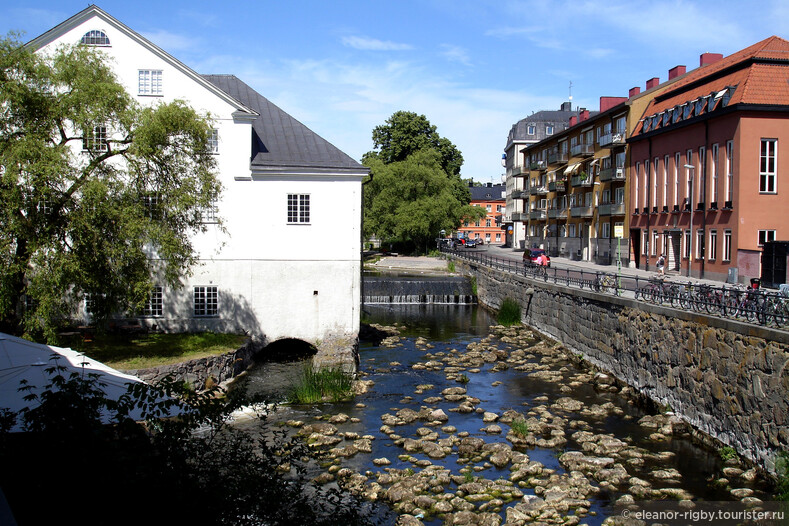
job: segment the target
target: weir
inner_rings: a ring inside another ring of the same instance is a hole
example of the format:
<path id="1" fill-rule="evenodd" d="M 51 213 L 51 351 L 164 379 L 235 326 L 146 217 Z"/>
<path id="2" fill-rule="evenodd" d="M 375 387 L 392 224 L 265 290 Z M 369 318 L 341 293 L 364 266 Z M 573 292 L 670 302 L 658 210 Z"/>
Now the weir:
<path id="1" fill-rule="evenodd" d="M 411 303 L 426 304 L 456 304 L 460 305 L 475 304 L 476 300 L 470 281 L 465 277 L 440 276 L 430 277 L 421 276 L 383 275 L 369 276 L 365 275 L 363 279 L 363 303 L 368 304 L 407 304 Z"/>

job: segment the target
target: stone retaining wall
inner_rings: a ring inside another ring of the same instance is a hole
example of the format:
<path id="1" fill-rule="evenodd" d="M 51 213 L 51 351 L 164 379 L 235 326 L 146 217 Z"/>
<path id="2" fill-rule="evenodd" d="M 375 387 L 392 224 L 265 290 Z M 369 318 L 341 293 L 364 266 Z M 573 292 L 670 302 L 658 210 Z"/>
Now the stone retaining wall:
<path id="1" fill-rule="evenodd" d="M 734 448 L 742 455 L 770 472 L 774 471 L 777 451 L 789 450 L 789 369 L 789 333 L 715 317 L 692 313 L 535 280 L 462 261 L 455 261 L 460 270 L 476 277 L 479 302 L 496 310 L 507 297 L 517 300 L 522 308 L 522 321 L 558 341 L 602 369 L 607 371 L 659 404 L 667 406 L 700 431 Z"/>
<path id="2" fill-rule="evenodd" d="M 250 339 L 237 350 L 223 354 L 176 364 L 146 369 L 122 371 L 136 376 L 153 385 L 169 374 L 174 374 L 177 379 L 187 381 L 197 389 L 204 389 L 212 384 L 217 385 L 232 379 L 247 369 L 253 362 L 254 355 L 261 349 L 259 344 Z"/>

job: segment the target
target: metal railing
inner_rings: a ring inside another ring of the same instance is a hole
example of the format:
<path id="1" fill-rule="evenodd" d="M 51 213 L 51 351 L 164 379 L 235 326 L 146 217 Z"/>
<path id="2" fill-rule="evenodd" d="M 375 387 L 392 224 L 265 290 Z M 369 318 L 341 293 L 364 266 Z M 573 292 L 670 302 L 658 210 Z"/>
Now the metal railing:
<path id="1" fill-rule="evenodd" d="M 503 271 L 524 276 L 530 279 L 582 289 L 586 288 L 599 293 L 631 298 L 635 300 L 691 312 L 698 312 L 760 325 L 789 329 L 789 287 L 778 292 L 749 288 L 740 285 L 730 286 L 717 286 L 698 282 L 675 280 L 659 277 L 619 276 L 615 273 L 585 270 L 577 267 L 541 267 L 468 249 L 455 250 L 441 247 L 441 252 L 456 258 L 469 261 Z"/>

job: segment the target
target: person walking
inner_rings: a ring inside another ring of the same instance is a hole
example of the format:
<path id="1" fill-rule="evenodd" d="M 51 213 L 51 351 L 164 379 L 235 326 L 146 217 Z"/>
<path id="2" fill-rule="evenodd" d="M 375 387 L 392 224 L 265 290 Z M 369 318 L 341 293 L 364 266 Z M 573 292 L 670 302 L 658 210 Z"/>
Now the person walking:
<path id="1" fill-rule="evenodd" d="M 663 255 L 661 254 L 657 261 L 656 265 L 657 267 L 658 273 L 662 276 L 666 275 L 665 274 L 665 259 Z"/>

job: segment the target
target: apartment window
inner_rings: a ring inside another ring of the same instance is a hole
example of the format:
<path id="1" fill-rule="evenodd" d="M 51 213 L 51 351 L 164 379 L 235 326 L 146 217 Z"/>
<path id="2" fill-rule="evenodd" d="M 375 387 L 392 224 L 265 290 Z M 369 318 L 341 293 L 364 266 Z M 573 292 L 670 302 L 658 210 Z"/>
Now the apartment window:
<path id="1" fill-rule="evenodd" d="M 758 230 L 758 245 L 763 246 L 766 242 L 775 240 L 775 236 L 776 232 L 775 230 Z"/>
<path id="2" fill-rule="evenodd" d="M 695 255 L 696 258 L 699 259 L 703 258 L 703 249 L 702 249 L 704 241 L 704 232 L 701 228 L 697 230 L 697 235 Z"/>
<path id="3" fill-rule="evenodd" d="M 201 208 L 200 212 L 201 216 L 201 223 L 218 223 L 219 218 L 218 215 L 218 207 L 215 202 L 212 202 L 206 206 Z"/>
<path id="4" fill-rule="evenodd" d="M 668 206 L 668 202 L 667 198 L 669 191 L 669 179 L 668 175 L 669 167 L 669 162 L 670 158 L 667 154 L 664 158 L 663 173 L 663 180 L 664 186 L 662 200 L 662 205 L 664 209 Z"/>
<path id="5" fill-rule="evenodd" d="M 503 212 L 502 211 L 502 207 L 501 205 L 497 205 L 496 209 L 497 213 Z"/>
<path id="6" fill-rule="evenodd" d="M 776 193 L 776 153 L 777 139 L 761 139 L 760 169 L 760 184 L 759 191 L 766 193 Z"/>
<path id="7" fill-rule="evenodd" d="M 553 135 L 554 133 L 554 126 L 552 125 L 546 125 L 546 135 Z"/>
<path id="8" fill-rule="evenodd" d="M 712 229 L 714 230 L 710 230 L 709 235 L 708 260 L 712 261 L 716 260 L 717 255 L 717 230 Z"/>
<path id="9" fill-rule="evenodd" d="M 83 137 L 83 150 L 94 152 L 103 152 L 108 150 L 108 145 L 107 128 L 103 125 L 97 125 L 86 131 Z"/>
<path id="10" fill-rule="evenodd" d="M 600 226 L 602 226 L 601 231 L 601 237 L 605 239 L 610 238 L 610 223 L 605 222 Z"/>
<path id="11" fill-rule="evenodd" d="M 91 46 L 110 46 L 110 41 L 105 32 L 100 30 L 90 30 L 81 37 L 80 44 Z"/>
<path id="12" fill-rule="evenodd" d="M 478 219 L 475 223 L 476 228 L 477 227 L 480 227 L 480 222 Z"/>
<path id="13" fill-rule="evenodd" d="M 718 144 L 713 144 L 711 152 L 711 168 L 710 197 L 709 201 L 713 203 L 718 203 L 718 171 L 719 161 L 718 163 L 719 148 Z"/>
<path id="14" fill-rule="evenodd" d="M 210 135 L 208 138 L 208 152 L 214 154 L 219 154 L 219 147 L 218 130 L 213 128 Z"/>
<path id="15" fill-rule="evenodd" d="M 497 243 L 501 242 L 501 234 L 498 234 L 498 232 L 495 236 L 495 240 Z"/>
<path id="16" fill-rule="evenodd" d="M 639 185 L 640 167 L 640 163 L 636 163 L 635 168 L 635 177 L 633 177 L 633 193 L 635 209 L 638 210 L 639 206 L 639 200 L 638 202 L 639 194 Z"/>
<path id="17" fill-rule="evenodd" d="M 288 224 L 308 224 L 310 221 L 310 194 L 288 194 L 287 203 L 287 220 Z"/>
<path id="18" fill-rule="evenodd" d="M 138 95 L 162 95 L 163 92 L 162 87 L 162 70 L 138 70 Z"/>
<path id="19" fill-rule="evenodd" d="M 158 220 L 162 218 L 163 214 L 163 205 L 161 195 L 154 193 L 143 195 L 141 198 L 145 216 L 151 219 Z"/>
<path id="20" fill-rule="evenodd" d="M 530 135 L 535 135 L 536 129 L 537 128 L 533 125 L 529 125 L 527 128 L 527 134 Z"/>
<path id="21" fill-rule="evenodd" d="M 726 198 L 725 200 L 731 203 L 733 200 L 733 167 L 734 163 L 733 150 L 733 141 L 727 141 L 726 148 L 726 185 L 725 192 Z"/>
<path id="22" fill-rule="evenodd" d="M 688 209 L 694 205 L 691 203 L 693 183 L 692 174 L 692 170 L 686 168 L 686 197 L 688 205 Z M 685 164 L 692 165 L 692 150 L 687 150 Z"/>
<path id="23" fill-rule="evenodd" d="M 653 256 L 657 255 L 658 251 L 658 247 L 660 238 L 660 234 L 657 230 L 653 230 L 652 233 L 653 233 L 652 240 L 651 255 Z"/>
<path id="24" fill-rule="evenodd" d="M 698 202 L 702 202 L 704 195 L 704 190 L 706 187 L 706 147 L 699 147 L 699 153 L 698 166 L 696 171 L 698 176 L 696 187 L 698 190 L 694 199 Z"/>
<path id="25" fill-rule="evenodd" d="M 683 256 L 689 259 L 691 252 L 691 230 L 685 230 L 684 235 L 684 239 Z"/>
<path id="26" fill-rule="evenodd" d="M 674 197 L 673 204 L 676 208 L 679 204 L 680 178 L 679 172 L 681 164 L 680 160 L 682 155 L 678 152 L 675 153 L 674 176 Z"/>
<path id="27" fill-rule="evenodd" d="M 648 231 L 644 229 L 643 233 L 642 252 L 645 257 L 648 253 L 649 240 Z"/>
<path id="28" fill-rule="evenodd" d="M 159 286 L 154 286 L 148 296 L 146 303 L 143 308 L 143 316 L 158 317 L 163 316 L 163 287 Z"/>
<path id="29" fill-rule="evenodd" d="M 485 242 L 486 244 L 490 244 L 491 240 L 491 234 L 487 233 L 485 235 Z"/>
<path id="30" fill-rule="evenodd" d="M 567 232 L 568 237 L 572 238 L 576 236 L 576 226 L 575 224 L 571 224 L 569 225 L 568 226 L 568 234 Z"/>
<path id="31" fill-rule="evenodd" d="M 644 163 L 644 176 L 643 195 L 643 199 L 644 207 L 649 208 L 650 204 L 648 192 L 649 191 L 648 187 L 648 183 L 650 176 L 650 162 L 647 158 Z"/>
<path id="32" fill-rule="evenodd" d="M 194 317 L 209 317 L 218 315 L 218 287 L 214 286 L 194 286 Z"/>
<path id="33" fill-rule="evenodd" d="M 652 176 L 653 190 L 652 202 L 655 207 L 658 205 L 658 185 L 659 163 L 659 158 L 655 157 L 653 161 L 654 165 L 653 174 Z"/>
<path id="34" fill-rule="evenodd" d="M 613 201 L 617 204 L 624 204 L 624 200 L 625 196 L 624 191 L 624 187 L 617 187 L 614 192 L 615 197 L 615 201 Z"/>
<path id="35" fill-rule="evenodd" d="M 487 206 L 486 204 L 486 210 L 487 212 L 491 212 L 492 210 L 492 205 L 488 204 Z"/>
<path id="36" fill-rule="evenodd" d="M 731 261 L 732 245 L 732 230 L 725 230 L 723 240 L 723 261 L 727 262 Z"/>
<path id="37" fill-rule="evenodd" d="M 488 227 L 491 227 L 491 221 L 490 219 L 486 219 L 486 225 L 484 226 Z"/>
<path id="38" fill-rule="evenodd" d="M 609 204 L 611 201 L 611 193 L 609 189 L 607 189 L 602 191 L 601 203 L 604 204 Z"/>

